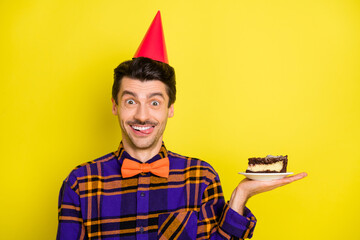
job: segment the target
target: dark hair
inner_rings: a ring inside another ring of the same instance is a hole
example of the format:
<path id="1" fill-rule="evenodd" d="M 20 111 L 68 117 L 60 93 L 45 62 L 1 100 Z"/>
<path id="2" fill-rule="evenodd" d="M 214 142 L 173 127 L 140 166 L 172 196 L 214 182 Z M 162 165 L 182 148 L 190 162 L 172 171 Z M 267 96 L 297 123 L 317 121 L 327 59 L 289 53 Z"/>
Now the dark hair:
<path id="1" fill-rule="evenodd" d="M 165 63 L 147 58 L 143 57 L 140 57 L 121 63 L 118 67 L 114 69 L 114 81 L 112 89 L 112 97 L 118 105 L 117 96 L 121 85 L 121 81 L 124 76 L 142 81 L 160 80 L 162 82 L 166 85 L 166 89 L 169 99 L 168 107 L 175 102 L 176 98 L 176 89 L 175 72 L 173 68 L 169 65 Z"/>

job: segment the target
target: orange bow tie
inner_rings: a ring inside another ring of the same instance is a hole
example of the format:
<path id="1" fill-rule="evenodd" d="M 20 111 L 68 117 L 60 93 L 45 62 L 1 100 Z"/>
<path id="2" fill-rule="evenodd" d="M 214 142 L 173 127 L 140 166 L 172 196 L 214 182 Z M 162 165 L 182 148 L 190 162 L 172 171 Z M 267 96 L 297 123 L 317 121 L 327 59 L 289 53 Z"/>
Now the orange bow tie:
<path id="1" fill-rule="evenodd" d="M 122 176 L 124 178 L 128 178 L 136 175 L 140 173 L 145 173 L 150 172 L 158 176 L 167 178 L 169 175 L 169 160 L 166 156 L 166 158 L 161 159 L 149 164 L 150 163 L 139 163 L 135 161 L 128 159 L 125 158 L 123 162 L 121 170 Z"/>

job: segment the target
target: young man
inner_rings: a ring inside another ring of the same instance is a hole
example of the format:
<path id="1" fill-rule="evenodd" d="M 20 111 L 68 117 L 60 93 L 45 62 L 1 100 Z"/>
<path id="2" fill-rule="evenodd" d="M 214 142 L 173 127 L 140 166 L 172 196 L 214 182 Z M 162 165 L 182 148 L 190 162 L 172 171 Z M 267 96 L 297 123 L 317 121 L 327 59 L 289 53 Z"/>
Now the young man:
<path id="1" fill-rule="evenodd" d="M 244 203 L 255 194 L 273 189 L 304 177 L 305 173 L 282 179 L 266 182 L 243 180 L 234 191 L 229 203 L 225 203 L 219 178 L 214 169 L 206 162 L 177 154 L 167 150 L 163 141 L 163 134 L 168 119 L 174 115 L 174 105 L 176 93 L 174 69 L 165 62 L 146 57 L 136 56 L 133 60 L 124 62 L 115 69 L 113 89 L 112 111 L 118 118 L 122 134 L 122 141 L 117 151 L 82 165 L 73 170 L 63 184 L 59 200 L 59 222 L 57 239 L 69 240 L 82 239 L 122 239 L 126 240 L 141 239 L 240 239 L 252 237 L 256 219 Z"/>

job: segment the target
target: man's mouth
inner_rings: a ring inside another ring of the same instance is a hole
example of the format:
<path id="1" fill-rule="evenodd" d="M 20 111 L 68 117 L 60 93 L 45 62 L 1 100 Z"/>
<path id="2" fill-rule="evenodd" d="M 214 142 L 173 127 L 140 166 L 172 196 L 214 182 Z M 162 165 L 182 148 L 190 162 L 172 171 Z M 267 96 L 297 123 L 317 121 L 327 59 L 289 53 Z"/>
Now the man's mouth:
<path id="1" fill-rule="evenodd" d="M 151 128 L 151 126 L 144 127 L 140 126 L 131 126 L 132 128 L 138 131 L 143 131 L 147 130 Z"/>
<path id="2" fill-rule="evenodd" d="M 130 125 L 132 129 L 133 129 L 136 134 L 141 135 L 147 135 L 151 133 L 152 133 L 153 130 L 155 126 L 144 126 L 134 125 Z"/>

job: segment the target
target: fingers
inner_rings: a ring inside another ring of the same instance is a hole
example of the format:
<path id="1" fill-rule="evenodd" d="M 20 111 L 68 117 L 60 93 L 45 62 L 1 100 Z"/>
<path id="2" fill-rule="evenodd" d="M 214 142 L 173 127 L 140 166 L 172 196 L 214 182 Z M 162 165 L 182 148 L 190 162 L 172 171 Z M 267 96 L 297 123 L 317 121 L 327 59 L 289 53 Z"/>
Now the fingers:
<path id="1" fill-rule="evenodd" d="M 285 178 L 285 179 L 293 181 L 299 180 L 307 176 L 307 173 L 305 172 L 303 172 L 298 174 Z"/>
<path id="2" fill-rule="evenodd" d="M 301 179 L 307 176 L 307 173 L 303 172 L 289 177 L 286 177 L 282 179 L 276 180 L 274 183 L 274 185 L 282 186 L 290 183 Z"/>

